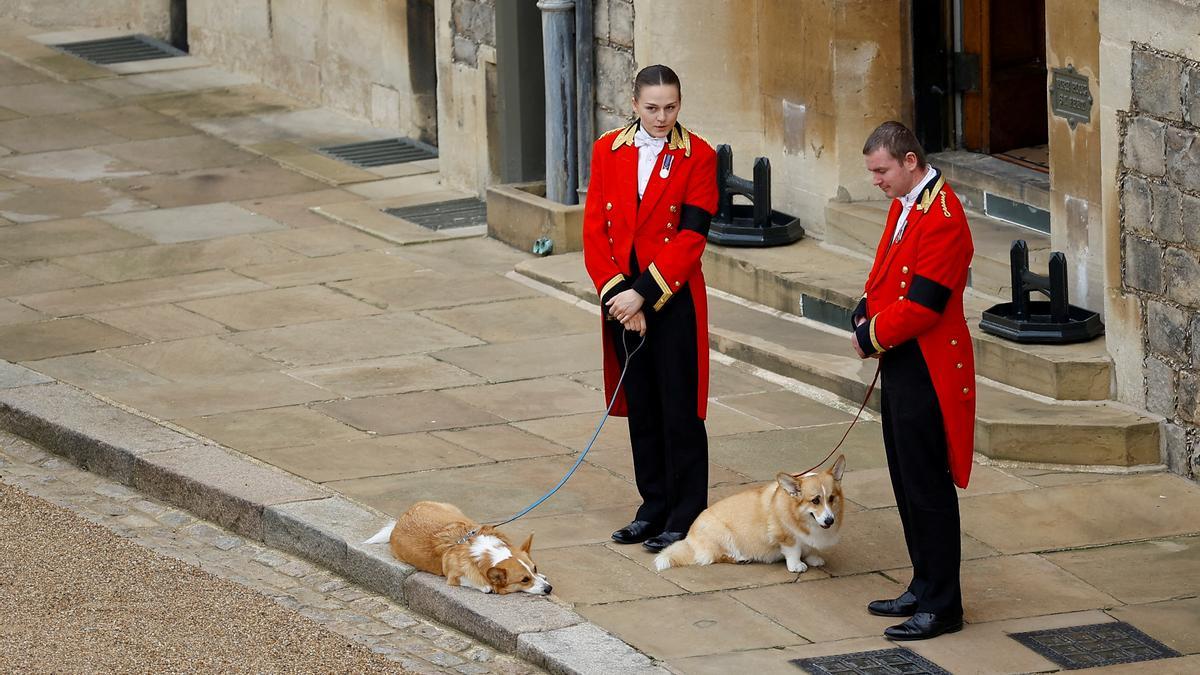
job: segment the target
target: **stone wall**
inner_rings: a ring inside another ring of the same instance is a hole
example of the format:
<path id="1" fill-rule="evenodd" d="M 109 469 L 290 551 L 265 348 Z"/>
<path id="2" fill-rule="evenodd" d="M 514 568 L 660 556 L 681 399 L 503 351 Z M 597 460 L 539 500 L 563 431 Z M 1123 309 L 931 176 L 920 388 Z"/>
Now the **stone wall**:
<path id="1" fill-rule="evenodd" d="M 138 31 L 160 38 L 168 38 L 170 21 L 168 0 L 0 0 L 0 18 L 10 18 L 36 27 L 61 28 L 94 27 Z"/>
<path id="2" fill-rule="evenodd" d="M 1200 62 L 1138 44 L 1133 44 L 1130 109 L 1124 113 L 1120 187 L 1123 290 L 1136 299 L 1141 308 L 1145 377 L 1145 403 L 1148 410 L 1165 417 L 1166 459 L 1171 469 L 1188 477 L 1200 476 L 1200 261 Z"/>
<path id="3" fill-rule="evenodd" d="M 632 82 L 638 70 L 634 57 L 634 29 L 635 13 L 633 0 L 594 0 L 595 66 L 594 82 L 595 94 L 595 128 L 597 136 L 606 131 L 624 125 L 631 115 Z"/>
<path id="4" fill-rule="evenodd" d="M 495 48 L 495 0 L 455 0 L 452 4 L 453 45 L 452 58 L 454 62 L 473 67 L 478 65 L 479 47 L 483 45 Z"/>

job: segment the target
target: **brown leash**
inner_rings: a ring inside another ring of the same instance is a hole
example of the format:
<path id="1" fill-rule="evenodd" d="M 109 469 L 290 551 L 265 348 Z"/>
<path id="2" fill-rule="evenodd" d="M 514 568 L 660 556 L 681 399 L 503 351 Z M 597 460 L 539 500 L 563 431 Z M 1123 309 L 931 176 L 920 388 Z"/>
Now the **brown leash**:
<path id="1" fill-rule="evenodd" d="M 805 471 L 793 475 L 798 477 L 814 471 L 830 459 L 840 448 L 860 418 L 863 411 L 868 402 L 879 379 L 880 373 L 880 365 L 878 364 L 872 380 L 867 390 L 861 405 L 843 436 L 828 454 L 816 465 Z"/>

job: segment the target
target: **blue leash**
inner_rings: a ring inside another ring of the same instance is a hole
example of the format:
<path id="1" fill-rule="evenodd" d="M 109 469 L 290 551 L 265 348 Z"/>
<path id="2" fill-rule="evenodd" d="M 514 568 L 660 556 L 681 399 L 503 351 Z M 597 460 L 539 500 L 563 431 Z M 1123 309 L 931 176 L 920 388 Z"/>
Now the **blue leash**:
<path id="1" fill-rule="evenodd" d="M 625 363 L 617 383 L 613 391 L 613 396 L 604 414 L 591 438 L 571 468 L 563 477 L 556 486 L 534 502 L 508 519 L 492 524 L 495 528 L 514 521 L 522 517 L 544 502 L 564 485 L 579 467 L 595 442 L 610 414 L 627 372 L 630 359 L 645 344 L 645 336 L 642 335 L 638 345 L 630 352 L 626 340 L 627 330 L 622 335 L 622 342 L 626 352 Z M 478 529 L 473 529 L 461 538 L 458 543 L 464 543 L 478 533 Z"/>

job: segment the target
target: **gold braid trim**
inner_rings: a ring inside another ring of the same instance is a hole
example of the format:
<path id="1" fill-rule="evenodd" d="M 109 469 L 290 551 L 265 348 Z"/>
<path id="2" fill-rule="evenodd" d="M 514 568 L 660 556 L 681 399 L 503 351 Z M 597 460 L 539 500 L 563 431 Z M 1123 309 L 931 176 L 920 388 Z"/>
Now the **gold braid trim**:
<path id="1" fill-rule="evenodd" d="M 615 286 L 625 280 L 625 276 L 622 274 L 618 274 L 605 283 L 599 294 L 600 299 L 603 300 L 604 296 Z"/>
<path id="2" fill-rule="evenodd" d="M 665 304 L 673 294 L 669 285 L 663 277 L 654 263 L 651 263 L 648 269 L 654 279 L 662 291 L 662 295 L 652 308 L 658 312 Z"/>
<path id="3" fill-rule="evenodd" d="M 886 351 L 877 338 L 875 330 L 875 322 L 877 317 L 873 317 L 869 324 L 869 336 L 871 341 L 877 352 L 882 353 Z"/>

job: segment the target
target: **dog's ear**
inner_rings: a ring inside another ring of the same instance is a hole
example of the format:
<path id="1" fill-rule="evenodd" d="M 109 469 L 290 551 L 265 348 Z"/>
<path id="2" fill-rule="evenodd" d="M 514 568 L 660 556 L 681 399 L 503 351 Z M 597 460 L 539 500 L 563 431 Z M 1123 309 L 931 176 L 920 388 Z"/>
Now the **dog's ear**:
<path id="1" fill-rule="evenodd" d="M 488 569 L 486 574 L 489 581 L 493 586 L 500 587 L 507 584 L 507 573 L 505 569 L 498 567 L 492 567 Z"/>
<path id="2" fill-rule="evenodd" d="M 533 538 L 533 533 L 531 533 L 520 547 L 520 550 L 524 551 L 527 554 L 529 554 L 531 550 Z"/>
<path id="3" fill-rule="evenodd" d="M 841 481 L 846 463 L 844 455 L 839 455 L 839 456 L 831 470 L 832 475 L 835 481 Z"/>
<path id="4" fill-rule="evenodd" d="M 791 496 L 797 496 L 800 492 L 800 486 L 796 477 L 786 472 L 781 472 L 777 474 L 776 479 L 780 486 Z"/>

